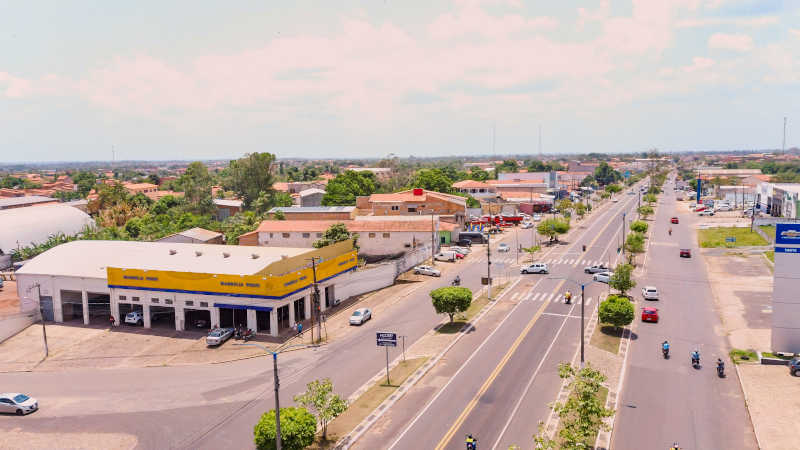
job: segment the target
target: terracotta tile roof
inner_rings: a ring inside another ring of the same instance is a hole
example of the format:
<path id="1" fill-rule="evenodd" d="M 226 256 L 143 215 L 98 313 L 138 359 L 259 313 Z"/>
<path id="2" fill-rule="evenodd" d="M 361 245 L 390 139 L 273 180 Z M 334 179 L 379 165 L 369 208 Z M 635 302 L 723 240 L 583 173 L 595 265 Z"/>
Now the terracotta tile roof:
<path id="1" fill-rule="evenodd" d="M 472 180 L 464 180 L 452 184 L 453 187 L 458 189 L 471 188 L 489 188 L 490 186 L 489 184 L 478 181 Z"/>
<path id="2" fill-rule="evenodd" d="M 431 221 L 426 216 L 417 220 L 299 220 L 283 221 L 271 220 L 262 222 L 256 231 L 261 232 L 323 232 L 329 227 L 334 224 L 341 223 L 345 224 L 349 231 L 362 233 L 367 232 L 431 232 Z"/>
<path id="3" fill-rule="evenodd" d="M 288 183 L 286 182 L 275 182 L 272 186 L 274 190 L 284 192 L 288 192 L 289 188 L 288 187 Z"/>
<path id="4" fill-rule="evenodd" d="M 414 195 L 413 190 L 408 190 L 395 193 L 383 194 L 371 194 L 368 201 L 375 203 L 411 202 L 426 201 L 427 196 L 459 202 L 467 202 L 464 197 L 432 191 L 423 190 L 421 195 Z"/>

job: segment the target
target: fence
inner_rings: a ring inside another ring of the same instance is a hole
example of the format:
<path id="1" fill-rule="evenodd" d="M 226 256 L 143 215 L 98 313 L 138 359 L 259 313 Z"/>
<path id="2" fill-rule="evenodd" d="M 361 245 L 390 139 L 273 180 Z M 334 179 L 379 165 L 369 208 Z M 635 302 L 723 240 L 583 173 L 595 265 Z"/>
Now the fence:
<path id="1" fill-rule="evenodd" d="M 18 313 L 0 317 L 0 343 L 15 335 L 29 326 L 40 318 L 38 310 L 25 313 Z"/>

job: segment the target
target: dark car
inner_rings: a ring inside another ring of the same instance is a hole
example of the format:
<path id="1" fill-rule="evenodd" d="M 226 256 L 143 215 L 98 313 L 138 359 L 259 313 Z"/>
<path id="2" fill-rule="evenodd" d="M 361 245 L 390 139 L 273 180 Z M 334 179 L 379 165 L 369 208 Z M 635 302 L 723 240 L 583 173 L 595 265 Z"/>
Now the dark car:
<path id="1" fill-rule="evenodd" d="M 690 249 L 680 249 L 680 257 L 683 258 L 691 258 L 691 253 Z"/>
<path id="2" fill-rule="evenodd" d="M 678 224 L 679 222 L 679 221 L 678 217 L 672 217 L 671 219 L 671 223 L 674 224 Z"/>
<path id="3" fill-rule="evenodd" d="M 800 372 L 800 358 L 794 357 L 789 363 L 790 374 L 793 376 L 797 376 L 798 372 Z"/>
<path id="4" fill-rule="evenodd" d="M 466 247 L 471 247 L 472 243 L 472 240 L 470 239 L 459 239 L 457 242 L 458 247 L 459 246 Z"/>

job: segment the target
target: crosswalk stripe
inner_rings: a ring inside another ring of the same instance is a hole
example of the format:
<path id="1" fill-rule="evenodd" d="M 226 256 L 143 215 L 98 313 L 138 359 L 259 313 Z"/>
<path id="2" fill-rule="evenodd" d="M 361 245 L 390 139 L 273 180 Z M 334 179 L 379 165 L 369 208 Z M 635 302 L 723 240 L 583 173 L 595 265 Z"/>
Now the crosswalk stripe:
<path id="1" fill-rule="evenodd" d="M 560 295 L 556 294 L 554 294 L 554 296 L 552 300 L 553 303 L 558 303 L 563 298 Z"/>
<path id="2" fill-rule="evenodd" d="M 534 294 L 531 300 L 533 301 L 537 301 L 539 296 L 542 294 L 539 292 L 538 292 Z"/>
<path id="3" fill-rule="evenodd" d="M 526 300 L 531 300 L 531 296 L 532 297 L 534 293 L 533 292 L 529 292 L 526 296 L 525 300 L 528 301 Z"/>
<path id="4" fill-rule="evenodd" d="M 512 301 L 516 300 L 516 299 L 519 295 L 519 293 L 518 292 L 513 294 L 511 299 Z"/>
<path id="5" fill-rule="evenodd" d="M 545 300 L 543 299 L 544 302 L 549 302 L 555 294 L 556 293 L 550 293 L 547 297 L 547 299 Z"/>
<path id="6" fill-rule="evenodd" d="M 586 306 L 587 305 L 590 303 L 591 303 L 592 297 L 588 297 L 585 302 Z"/>

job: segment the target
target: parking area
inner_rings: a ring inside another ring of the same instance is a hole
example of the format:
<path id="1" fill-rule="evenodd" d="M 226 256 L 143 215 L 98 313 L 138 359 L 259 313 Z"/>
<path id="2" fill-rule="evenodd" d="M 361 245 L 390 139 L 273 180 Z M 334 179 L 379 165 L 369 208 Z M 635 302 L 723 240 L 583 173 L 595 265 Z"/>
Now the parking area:
<path id="1" fill-rule="evenodd" d="M 742 386 L 755 431 L 762 449 L 798 449 L 796 433 L 791 430 L 796 430 L 800 407 L 800 377 L 790 376 L 787 366 L 777 366 L 754 364 L 743 364 L 738 366 Z"/>

